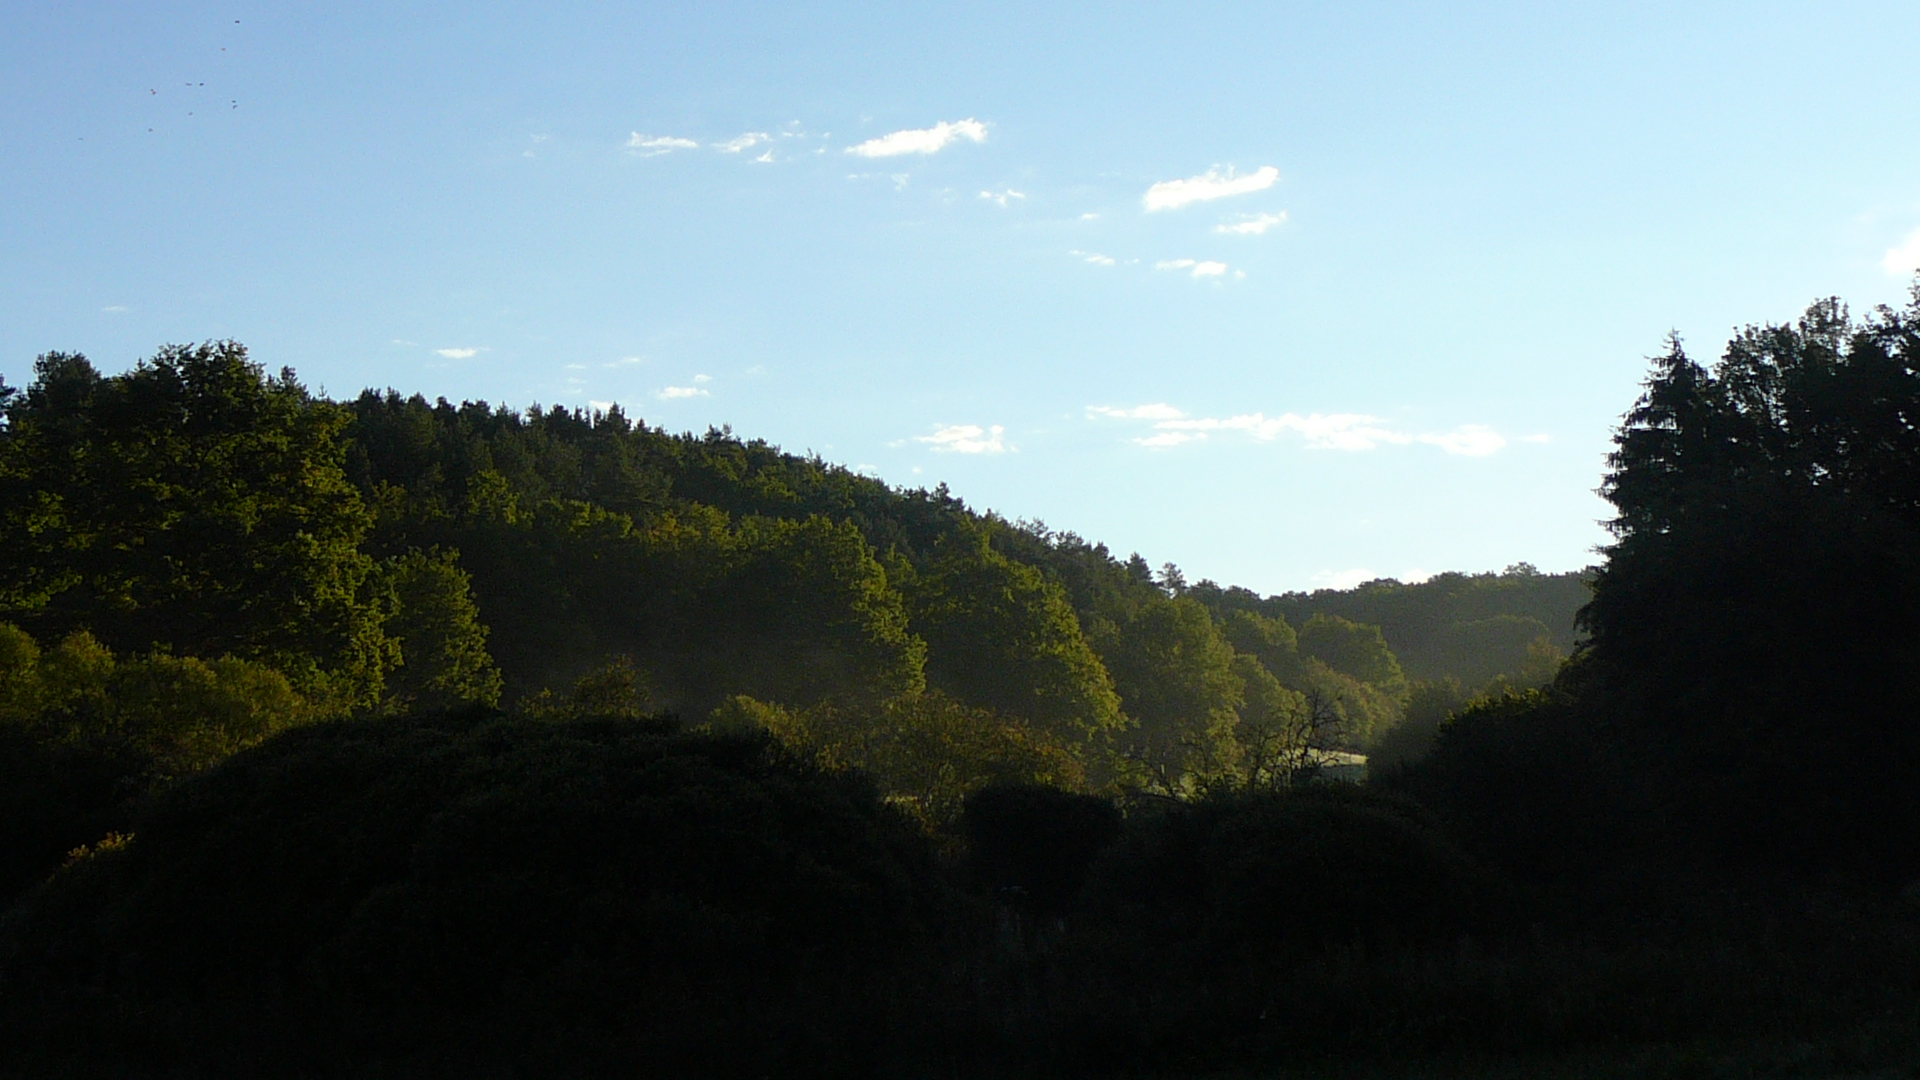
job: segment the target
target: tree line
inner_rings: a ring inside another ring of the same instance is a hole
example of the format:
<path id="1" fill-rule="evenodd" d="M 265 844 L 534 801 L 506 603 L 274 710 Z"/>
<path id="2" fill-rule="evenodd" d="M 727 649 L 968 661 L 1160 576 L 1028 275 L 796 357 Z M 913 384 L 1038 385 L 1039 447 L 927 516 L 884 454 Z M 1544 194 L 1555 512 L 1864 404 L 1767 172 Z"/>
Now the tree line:
<path id="1" fill-rule="evenodd" d="M 1187 794 L 1206 785 L 1284 783 L 1329 751 L 1366 751 L 1400 725 L 1418 694 L 1380 628 L 1340 613 L 1199 582 L 1068 534 L 972 511 L 944 489 L 907 491 L 728 432 L 670 435 L 611 410 L 514 409 L 369 391 L 342 403 L 313 396 L 288 370 L 269 375 L 232 341 L 170 347 L 121 375 L 105 376 L 82 356 L 50 352 L 36 360 L 32 384 L 7 396 L 0 460 L 0 619 L 21 635 L 14 669 L 50 687 L 48 704 L 12 707 L 71 745 L 127 739 L 131 726 L 59 703 L 89 693 L 26 657 L 91 651 L 129 663 L 240 664 L 285 680 L 290 696 L 243 737 L 213 718 L 201 741 L 235 748 L 298 721 L 479 705 L 538 710 L 612 668 L 631 671 L 628 708 L 691 718 L 758 716 L 818 751 L 872 770 L 934 821 L 988 776 Z M 1543 682 L 1560 656 L 1543 621 L 1504 613 L 1519 647 L 1433 680 L 1449 706 L 1498 676 Z M 1541 578 L 1519 571 L 1464 580 L 1482 591 Z M 1438 715 L 1415 716 L 1421 746 Z"/>

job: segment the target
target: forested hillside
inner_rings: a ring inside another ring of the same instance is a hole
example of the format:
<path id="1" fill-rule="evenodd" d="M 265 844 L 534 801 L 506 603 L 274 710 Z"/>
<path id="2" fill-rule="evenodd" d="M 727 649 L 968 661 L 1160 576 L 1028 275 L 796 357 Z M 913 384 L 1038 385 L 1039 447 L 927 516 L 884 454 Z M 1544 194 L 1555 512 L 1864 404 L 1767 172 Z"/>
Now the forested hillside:
<path id="1" fill-rule="evenodd" d="M 233 342 L 170 348 L 124 375 L 102 376 L 84 357 L 48 353 L 6 411 L 1 619 L 22 631 L 19 671 L 34 671 L 45 700 L 14 708 L 76 714 L 61 657 L 85 649 L 136 667 L 152 658 L 250 664 L 284 677 L 298 701 L 248 732 L 193 737 L 236 746 L 294 720 L 474 704 L 550 709 L 582 679 L 622 680 L 628 708 L 700 719 L 744 709 L 826 752 L 875 770 L 904 798 L 949 808 L 987 777 L 1075 777 L 1075 783 L 1184 792 L 1309 768 L 1323 751 L 1365 751 L 1401 722 L 1413 687 L 1393 645 L 1404 639 L 1423 658 L 1418 680 L 1452 678 L 1450 705 L 1496 678 L 1544 683 L 1562 652 L 1536 609 L 1553 618 L 1530 571 L 1464 579 L 1474 597 L 1421 604 L 1435 584 L 1315 595 L 1323 611 L 1185 579 L 1076 536 L 973 511 L 945 490 L 905 490 L 729 433 L 667 434 L 612 410 L 510 409 L 369 391 L 346 403 L 315 398 L 287 372 L 269 377 Z M 921 778 L 942 771 L 850 745 L 882 730 L 970 759 L 969 773 L 936 792 Z M 973 730 L 999 734 L 972 746 Z"/>
<path id="2" fill-rule="evenodd" d="M 168 348 L 119 376 L 68 353 L 41 356 L 31 385 L 0 396 L 0 1047 L 0 1075 L 461 1075 L 610 1075 L 1170 1074 L 1366 1057 L 1388 1070 L 1648 1047 L 1609 1075 L 1794 1075 L 1920 1059 L 1920 782 L 1920 561 L 1920 291 L 1913 309 L 1858 318 L 1825 301 L 1793 324 L 1746 329 L 1708 369 L 1672 341 L 1619 430 L 1602 489 L 1618 511 L 1603 565 L 1583 575 L 1508 570 L 1263 597 L 1040 526 L 973 511 L 946 490 L 905 490 L 723 431 L 670 435 L 623 415 L 364 394 L 331 402 L 226 342 Z M 1328 778 L 1369 754 L 1365 786 Z M 1719 1074 L 1696 1066 L 1714 1045 L 1735 1064 Z"/>

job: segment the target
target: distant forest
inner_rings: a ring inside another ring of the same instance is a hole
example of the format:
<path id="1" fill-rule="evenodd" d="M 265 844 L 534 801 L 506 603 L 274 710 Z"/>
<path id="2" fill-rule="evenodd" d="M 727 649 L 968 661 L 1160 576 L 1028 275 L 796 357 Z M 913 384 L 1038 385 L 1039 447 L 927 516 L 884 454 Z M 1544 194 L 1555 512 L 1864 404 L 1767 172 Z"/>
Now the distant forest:
<path id="1" fill-rule="evenodd" d="M 29 385 L 0 393 L 0 1044 L 20 1048 L 0 1075 L 597 1075 L 638 1068 L 707 1075 L 1170 1073 L 1371 1055 L 1384 1063 L 1795 1036 L 1843 1057 L 1862 1021 L 1920 1005 L 1920 357 L 1920 291 L 1912 308 L 1856 317 L 1824 300 L 1793 324 L 1748 327 L 1710 370 L 1671 340 L 1619 430 L 1601 490 L 1618 511 L 1602 564 L 1577 574 L 1508 569 L 1261 597 L 1046 526 L 973 510 L 946 489 L 903 489 L 724 430 L 671 434 L 611 410 L 524 409 L 374 391 L 333 402 L 226 342 L 170 347 L 116 376 L 71 353 L 41 355 Z M 1841 904 L 1846 924 L 1781 922 L 1810 905 Z"/>
<path id="2" fill-rule="evenodd" d="M 620 683 L 624 709 L 691 720 L 748 715 L 875 774 L 932 821 L 989 778 L 1044 777 L 1176 793 L 1312 765 L 1320 751 L 1367 751 L 1403 723 L 1409 701 L 1441 695 L 1450 708 L 1485 690 L 1543 685 L 1573 645 L 1573 617 L 1587 591 L 1578 576 L 1509 571 L 1264 598 L 1113 553 L 1079 536 L 976 512 L 945 490 L 906 490 L 724 431 L 670 435 L 612 410 L 514 409 L 369 391 L 346 403 L 314 397 L 288 372 L 267 376 L 236 342 L 169 348 L 121 376 L 103 376 L 82 356 L 48 353 L 8 410 L 0 611 L 22 657 L 46 650 L 40 678 L 50 702 L 100 690 L 63 684 L 62 655 L 95 654 L 125 682 L 155 664 L 247 664 L 245 679 L 287 681 L 279 716 L 249 716 L 242 728 L 168 736 L 231 751 L 298 721 L 480 703 L 525 712 L 556 708 L 584 684 Z M 996 733 L 994 747 L 942 746 L 941 762 L 968 759 L 968 773 L 933 791 L 920 765 L 887 766 L 834 733 L 918 725 L 934 713 Z"/>

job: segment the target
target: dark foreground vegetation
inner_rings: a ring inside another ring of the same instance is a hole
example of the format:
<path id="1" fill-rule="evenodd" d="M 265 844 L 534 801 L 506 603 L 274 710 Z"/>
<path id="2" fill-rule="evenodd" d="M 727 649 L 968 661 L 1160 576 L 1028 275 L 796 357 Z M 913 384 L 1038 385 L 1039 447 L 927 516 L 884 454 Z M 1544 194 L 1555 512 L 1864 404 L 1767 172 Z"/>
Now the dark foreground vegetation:
<path id="1" fill-rule="evenodd" d="M 974 513 L 944 491 L 903 491 L 721 432 L 673 437 L 611 414 L 447 404 L 371 393 L 337 404 L 254 367 L 232 343 L 173 349 L 112 378 L 72 354 L 42 356 L 0 434 L 0 1076 L 202 1076 L 1911 1075 L 1920 1061 L 1920 357 L 1920 300 L 1855 321 L 1830 301 L 1791 325 L 1747 329 L 1708 370 L 1671 344 L 1621 428 L 1603 491 L 1619 511 L 1604 564 L 1586 576 L 1508 571 L 1268 598 L 1117 557 L 1079 537 Z"/>

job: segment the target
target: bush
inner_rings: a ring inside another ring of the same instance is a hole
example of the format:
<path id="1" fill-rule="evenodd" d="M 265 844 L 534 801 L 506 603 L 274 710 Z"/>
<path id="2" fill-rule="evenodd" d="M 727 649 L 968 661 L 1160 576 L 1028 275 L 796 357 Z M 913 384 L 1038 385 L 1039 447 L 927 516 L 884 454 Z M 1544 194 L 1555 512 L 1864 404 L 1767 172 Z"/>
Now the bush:
<path id="1" fill-rule="evenodd" d="M 1390 782 L 1409 791 L 1446 820 L 1450 832 L 1474 854 L 1514 875 L 1544 882 L 1576 875 L 1611 874 L 1647 823 L 1633 815 L 1625 763 L 1588 711 L 1567 694 L 1554 690 L 1529 690 L 1478 700 L 1443 723 L 1429 756 Z"/>
<path id="2" fill-rule="evenodd" d="M 1089 1068 L 1213 1067 L 1263 1045 L 1337 1042 L 1344 1033 L 1288 1014 L 1285 1003 L 1299 997 L 1292 989 L 1357 955 L 1422 950 L 1474 926 L 1487 895 L 1471 864 L 1416 807 L 1331 783 L 1278 792 L 1224 796 L 1137 815 L 1124 838 L 1100 857 L 1085 888 L 1079 935 L 1061 969 L 1070 972 L 1053 991 L 1057 1037 Z"/>
<path id="3" fill-rule="evenodd" d="M 1064 916 L 1074 905 L 1093 860 L 1122 833 L 1122 816 L 1110 800 L 1039 785 L 993 785 L 974 792 L 964 802 L 963 827 L 968 842 L 970 870 L 976 882 L 1006 899 L 1020 899 L 1021 905 L 1041 914 Z"/>
<path id="4" fill-rule="evenodd" d="M 648 721 L 545 721 L 481 714 L 315 725 L 286 734 L 159 794 L 136 818 L 133 841 L 81 858 L 23 904 L 11 921 L 0 980 L 0 1040 L 52 1068 L 196 1075 L 612 1075 L 810 1075 L 870 1071 L 910 1029 L 903 1014 L 938 1015 L 929 963 L 947 910 L 926 843 L 856 775 L 823 772 L 758 735 L 693 736 Z"/>

